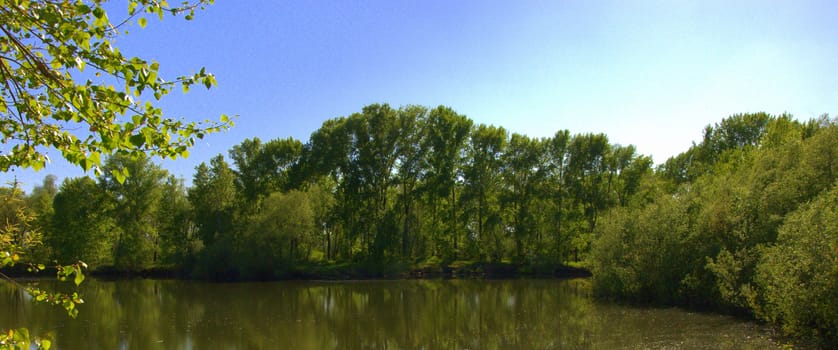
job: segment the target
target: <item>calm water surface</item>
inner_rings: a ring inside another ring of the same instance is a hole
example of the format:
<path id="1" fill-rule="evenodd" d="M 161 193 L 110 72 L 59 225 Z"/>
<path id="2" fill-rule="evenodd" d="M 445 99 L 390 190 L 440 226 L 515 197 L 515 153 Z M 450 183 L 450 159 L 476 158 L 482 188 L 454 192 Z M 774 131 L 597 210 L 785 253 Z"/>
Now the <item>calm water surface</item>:
<path id="1" fill-rule="evenodd" d="M 650 348 L 693 349 L 762 349 L 779 348 L 765 327 L 719 315 L 692 313 L 677 309 L 636 308 L 594 301 L 591 297 L 588 279 L 572 280 L 431 280 L 245 283 L 221 284 L 168 280 L 85 281 L 82 289 L 84 300 L 78 320 L 71 320 L 59 309 L 43 305 L 34 305 L 6 284 L 0 284 L 0 328 L 26 326 L 35 334 L 52 334 L 57 349 L 646 349 Z"/>

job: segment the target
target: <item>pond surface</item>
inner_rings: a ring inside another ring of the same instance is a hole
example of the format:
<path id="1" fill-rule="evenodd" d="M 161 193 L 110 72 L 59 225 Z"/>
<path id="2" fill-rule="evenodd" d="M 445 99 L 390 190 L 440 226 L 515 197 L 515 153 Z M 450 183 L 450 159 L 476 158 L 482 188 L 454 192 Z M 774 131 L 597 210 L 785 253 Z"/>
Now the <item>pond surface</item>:
<path id="1" fill-rule="evenodd" d="M 81 287 L 85 301 L 76 320 L 71 320 L 60 308 L 33 304 L 7 284 L 0 284 L 0 328 L 26 326 L 35 334 L 51 334 L 54 338 L 54 348 L 63 349 L 647 349 L 651 348 L 704 349 L 762 349 L 779 348 L 766 327 L 725 316 L 687 312 L 679 309 L 636 308 L 595 301 L 591 296 L 588 279 L 570 280 L 427 280 L 237 283 L 223 284 L 170 280 L 130 280 L 112 281 L 88 280 Z"/>

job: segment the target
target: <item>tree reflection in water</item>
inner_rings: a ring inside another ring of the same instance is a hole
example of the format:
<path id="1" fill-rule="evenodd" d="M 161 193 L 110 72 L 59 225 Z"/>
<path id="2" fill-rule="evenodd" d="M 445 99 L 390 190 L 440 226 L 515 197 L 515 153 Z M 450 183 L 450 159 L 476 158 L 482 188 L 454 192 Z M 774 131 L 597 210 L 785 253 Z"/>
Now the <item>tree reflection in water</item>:
<path id="1" fill-rule="evenodd" d="M 83 284 L 85 303 L 77 320 L 71 320 L 59 309 L 24 302 L 9 285 L 0 285 L 1 303 L 0 325 L 4 328 L 27 326 L 35 334 L 55 334 L 57 349 L 99 348 L 104 349 L 243 349 L 247 348 L 340 349 L 492 349 L 635 348 L 769 348 L 777 346 L 760 326 L 723 316 L 691 313 L 676 309 L 635 308 L 598 302 L 591 298 L 588 279 L 573 280 L 428 280 L 246 283 L 222 284 L 169 280 L 90 281 Z"/>

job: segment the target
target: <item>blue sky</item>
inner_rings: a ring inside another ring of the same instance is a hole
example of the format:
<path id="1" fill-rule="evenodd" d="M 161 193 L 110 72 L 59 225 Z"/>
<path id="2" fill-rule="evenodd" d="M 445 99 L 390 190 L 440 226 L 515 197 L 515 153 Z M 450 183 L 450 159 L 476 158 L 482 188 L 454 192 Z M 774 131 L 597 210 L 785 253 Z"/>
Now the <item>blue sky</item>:
<path id="1" fill-rule="evenodd" d="M 172 78 L 205 67 L 217 76 L 219 86 L 208 91 L 195 88 L 187 94 L 171 93 L 161 104 L 168 116 L 190 120 L 217 119 L 221 114 L 238 115 L 234 129 L 209 136 L 193 148 L 189 159 L 161 162 L 165 168 L 189 181 L 194 167 L 249 137 L 265 139 L 295 137 L 305 142 L 324 120 L 350 114 L 371 103 L 388 103 L 395 107 L 410 104 L 431 106 L 446 105 L 480 123 L 499 125 L 511 131 L 542 138 L 565 128 L 573 133 L 604 132 L 612 143 L 635 145 L 640 153 L 652 156 L 657 164 L 681 152 L 701 137 L 702 127 L 735 113 L 764 111 L 774 114 L 788 112 L 803 120 L 825 114 L 838 115 L 838 1 L 436 1 L 217 1 L 190 21 L 168 18 L 162 22 L 150 19 L 148 28 L 130 27 L 130 34 L 116 40 L 123 52 L 159 61 L 163 75 Z M 49 173 L 63 177 L 83 175 L 82 171 L 69 166 L 54 152 L 54 162 L 41 171 L 19 170 L 0 176 L 4 181 L 16 176 L 28 190 Z M 120 4 L 109 16 L 118 19 L 125 10 Z"/>

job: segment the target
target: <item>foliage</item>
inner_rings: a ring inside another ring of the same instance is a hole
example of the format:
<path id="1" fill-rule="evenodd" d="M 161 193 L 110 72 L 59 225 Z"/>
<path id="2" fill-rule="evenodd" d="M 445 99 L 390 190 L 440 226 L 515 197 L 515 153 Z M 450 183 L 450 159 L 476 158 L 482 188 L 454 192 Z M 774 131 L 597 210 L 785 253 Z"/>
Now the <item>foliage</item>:
<path id="1" fill-rule="evenodd" d="M 157 212 L 162 196 L 163 184 L 167 176 L 167 172 L 154 164 L 145 155 L 131 156 L 117 154 L 107 159 L 104 169 L 114 170 L 99 178 L 100 185 L 107 195 L 105 199 L 111 203 L 110 215 L 114 220 L 118 229 L 113 243 L 114 253 L 114 264 L 117 268 L 137 271 L 153 266 L 157 261 L 157 247 L 159 243 L 159 229 L 160 223 L 157 219 Z M 132 175 L 123 181 L 112 175 L 116 169 L 125 169 Z"/>
<path id="2" fill-rule="evenodd" d="M 409 106 L 395 109 L 387 105 L 371 105 L 350 116 L 327 120 L 306 144 L 293 139 L 260 140 L 248 139 L 230 149 L 231 164 L 221 155 L 196 167 L 191 188 L 187 189 L 146 157 L 117 154 L 107 159 L 103 170 L 126 169 L 132 176 L 122 180 L 111 170 L 97 182 L 86 178 L 66 180 L 55 196 L 47 226 L 47 241 L 53 257 L 64 259 L 88 258 L 95 269 L 111 268 L 132 273 L 157 266 L 192 272 L 194 276 L 216 279 L 267 278 L 309 261 L 406 266 L 437 259 L 444 265 L 459 259 L 478 262 L 514 261 L 518 263 L 545 266 L 584 258 L 593 237 L 592 224 L 605 208 L 632 203 L 635 193 L 641 192 L 651 176 L 650 159 L 636 154 L 633 147 L 610 145 L 604 135 L 572 135 L 567 131 L 556 132 L 555 137 L 538 139 L 506 132 L 503 128 L 480 125 L 446 107 Z M 86 223 L 82 218 L 95 218 L 95 223 Z"/>
<path id="3" fill-rule="evenodd" d="M 0 268 L 11 267 L 18 263 L 22 262 L 26 251 L 34 245 L 40 244 L 41 233 L 35 224 L 35 218 L 29 209 L 25 206 L 20 204 L 22 200 L 22 193 L 15 183 L 14 187 L 3 192 L 3 225 L 0 229 Z M 41 289 L 34 285 L 22 285 L 0 271 L 0 279 L 24 289 L 35 301 L 62 306 L 72 318 L 78 314 L 77 305 L 84 302 L 77 292 L 69 293 L 49 292 Z M 0 334 L 0 348 L 19 349 L 28 349 L 33 340 L 26 328 L 6 330 Z M 71 265 L 61 266 L 54 266 L 57 278 L 62 281 L 72 278 L 77 287 L 85 278 L 82 270 L 87 267 L 82 261 Z M 34 343 L 39 348 L 48 349 L 51 344 L 49 339 L 34 338 Z M 28 263 L 28 270 L 33 272 L 42 271 L 47 267 L 42 264 Z"/>
<path id="4" fill-rule="evenodd" d="M 242 238 L 245 242 L 240 255 L 244 261 L 239 266 L 245 273 L 258 278 L 275 278 L 278 272 L 293 266 L 295 262 L 304 260 L 310 255 L 312 244 L 312 234 L 315 230 L 314 221 L 314 213 L 307 194 L 297 190 L 286 193 L 275 193 L 266 198 L 262 209 L 252 218 Z"/>
<path id="5" fill-rule="evenodd" d="M 668 196 L 663 196 L 654 202 L 637 209 L 629 209 L 625 208 L 613 210 L 606 216 L 597 231 L 599 238 L 595 243 L 590 264 L 594 278 L 595 292 L 605 295 L 634 299 L 646 302 L 654 301 L 669 304 L 678 298 L 682 279 L 689 271 L 690 265 L 683 263 L 694 260 L 693 254 L 685 243 L 688 239 L 690 224 L 687 214 L 688 204 Z"/>
<path id="6" fill-rule="evenodd" d="M 838 325 L 833 321 L 837 312 L 834 293 L 836 289 L 835 190 L 838 171 L 838 124 L 827 116 L 805 123 L 795 122 L 787 115 L 746 114 L 734 116 L 706 129 L 704 141 L 666 163 L 656 174 L 657 190 L 628 206 L 610 211 L 603 217 L 590 261 L 596 290 L 603 295 L 657 302 L 708 305 L 750 314 L 781 325 L 785 332 L 794 335 L 816 336 L 827 342 L 836 340 Z"/>
<path id="7" fill-rule="evenodd" d="M 229 119 L 222 115 L 220 123 L 195 123 L 169 118 L 150 99 L 158 100 L 179 86 L 186 92 L 194 83 L 210 87 L 215 85 L 215 78 L 203 68 L 197 73 L 166 81 L 159 74 L 161 65 L 140 58 L 124 56 L 114 43 L 121 33 L 127 33 L 125 26 L 135 20 L 142 28 L 147 24 L 147 16 L 154 15 L 162 19 L 166 15 L 186 14 L 187 20 L 192 17 L 195 9 L 206 5 L 213 0 L 201 0 L 194 4 L 186 3 L 180 7 L 168 7 L 165 1 L 128 0 L 128 16 L 123 20 L 112 21 L 104 7 L 106 1 L 29 1 L 3 0 L 0 7 L 0 78 L 0 129 L 3 135 L 0 144 L 10 148 L 0 156 L 0 170 L 5 171 L 15 166 L 39 169 L 48 161 L 44 148 L 58 149 L 66 160 L 87 170 L 92 169 L 99 173 L 103 156 L 116 152 L 137 156 L 146 154 L 173 158 L 186 156 L 195 139 L 231 126 Z M 127 175 L 121 168 L 115 175 L 121 178 Z M 122 83 L 121 87 L 110 85 L 115 81 Z"/>
<path id="8" fill-rule="evenodd" d="M 798 335 L 815 334 L 833 342 L 838 341 L 838 258 L 838 187 L 834 184 L 831 189 L 824 192 L 815 199 L 789 215 L 779 230 L 779 236 L 775 244 L 765 249 L 756 271 L 756 280 L 764 295 L 759 305 L 755 305 L 761 316 L 774 322 L 781 324 L 786 332 Z"/>
<path id="9" fill-rule="evenodd" d="M 184 181 L 169 174 L 161 188 L 162 196 L 165 200 L 160 201 L 156 213 L 156 218 L 158 229 L 159 244 L 158 248 L 160 257 L 158 261 L 160 264 L 172 266 L 183 266 L 191 263 L 191 259 L 197 249 L 198 241 L 196 228 L 191 218 L 192 208 L 188 199 Z"/>
<path id="10" fill-rule="evenodd" d="M 169 7 L 165 1 L 129 0 L 125 20 L 112 21 L 105 9 L 106 0 L 82 1 L 58 1 L 0 0 L 0 119 L 1 145 L 6 149 L 0 156 L 0 172 L 16 167 L 40 169 L 48 162 L 47 153 L 49 149 L 57 150 L 70 163 L 102 175 L 102 158 L 111 154 L 132 159 L 144 159 L 148 155 L 171 158 L 186 157 L 196 138 L 228 128 L 232 123 L 222 114 L 220 122 L 193 123 L 166 117 L 151 99 L 157 101 L 178 86 L 186 92 L 192 85 L 201 84 L 209 88 L 215 84 L 215 77 L 204 70 L 168 81 L 159 76 L 160 64 L 137 57 L 125 57 L 114 44 L 120 34 L 127 33 L 126 26 L 135 20 L 141 28 L 147 25 L 148 17 L 184 14 L 187 20 L 193 18 L 195 10 L 209 4 L 213 0 L 199 0 L 195 3 L 185 2 L 179 7 Z M 3 266 L 10 265 L 36 241 L 32 223 L 37 220 L 37 227 L 51 230 L 49 241 L 56 245 L 68 242 L 59 232 L 64 229 L 57 224 L 76 223 L 69 231 L 81 240 L 65 246 L 53 246 L 56 255 L 62 257 L 93 254 L 98 261 L 109 242 L 85 234 L 101 234 L 106 228 L 97 222 L 93 227 L 82 227 L 71 214 L 101 213 L 102 209 L 94 206 L 99 202 L 85 202 L 79 207 L 67 205 L 66 198 L 89 195 L 76 190 L 90 184 L 80 180 L 67 184 L 65 197 L 58 201 L 62 212 L 53 214 L 48 204 L 55 194 L 54 182 L 36 190 L 31 198 L 37 219 L 22 211 L 16 211 L 16 220 L 6 221 L 0 253 L 4 257 Z M 73 315 L 80 298 L 29 289 L 34 298 L 62 305 Z M 11 348 L 29 348 L 28 330 L 20 329 L 2 333 L 0 345 Z M 131 170 L 120 165 L 103 169 L 118 183 L 123 183 Z M 75 273 L 77 285 L 82 280 L 81 263 L 58 268 L 60 279 Z M 142 261 L 129 253 L 117 255 L 116 262 L 122 266 L 141 267 Z M 115 220 L 119 224 L 135 223 L 124 212 Z M 116 242 L 117 251 L 123 252 L 127 246 L 121 236 Z M 128 228 L 129 237 L 136 237 L 136 225 Z M 37 346 L 48 349 L 51 343 L 44 341 Z M 117 197 L 116 210 L 124 206 L 118 201 L 126 199 Z M 114 88 L 113 81 L 125 85 Z"/>
<path id="11" fill-rule="evenodd" d="M 788 333 L 834 338 L 834 325 L 827 320 L 835 311 L 829 294 L 834 288 L 833 226 L 838 132 L 835 121 L 826 117 L 801 124 L 789 116 L 735 115 L 706 130 L 705 140 L 653 171 L 650 158 L 636 153 L 635 147 L 610 144 L 604 134 L 571 134 L 565 129 L 548 138 L 532 138 L 492 126 L 480 125 L 446 107 L 429 108 L 370 105 L 351 115 L 325 121 L 306 143 L 291 139 L 248 139 L 230 150 L 231 165 L 220 155 L 196 167 L 190 189 L 145 158 L 113 156 L 105 168 L 128 169 L 133 176 L 121 184 L 113 175 L 94 180 L 68 179 L 55 196 L 50 227 L 66 226 L 93 238 L 103 227 L 71 225 L 71 217 L 98 215 L 100 225 L 114 224 L 116 235 L 94 239 L 103 246 L 72 245 L 87 239 L 70 235 L 71 243 L 47 240 L 55 256 L 74 257 L 73 249 L 95 251 L 124 270 L 133 271 L 162 266 L 192 272 L 193 276 L 219 280 L 281 278 L 290 274 L 330 270 L 380 272 L 432 266 L 436 269 L 491 262 L 512 263 L 525 272 L 568 264 L 588 265 L 594 273 L 594 290 L 601 295 L 647 302 L 707 306 L 751 314 L 782 325 Z M 75 197 L 92 205 L 69 208 L 61 202 Z M 824 313 L 803 313 L 816 307 Z M 34 194 L 27 203 L 39 203 Z"/>
<path id="12" fill-rule="evenodd" d="M 62 184 L 53 202 L 54 213 L 47 231 L 46 242 L 48 246 L 53 247 L 54 257 L 57 261 L 85 261 L 93 268 L 112 265 L 113 261 L 112 251 L 115 237 L 118 233 L 118 227 L 115 219 L 111 215 L 111 202 L 107 200 L 107 195 L 97 184 L 93 179 L 85 178 L 66 179 Z"/>
<path id="13" fill-rule="evenodd" d="M 192 215 L 197 231 L 197 236 L 201 241 L 203 248 L 198 256 L 201 261 L 198 267 L 206 271 L 201 274 L 214 275 L 230 269 L 232 261 L 232 249 L 234 237 L 234 219 L 236 204 L 235 175 L 221 154 L 210 160 L 210 167 L 203 163 L 196 167 L 196 171 L 193 177 L 193 187 L 188 190 L 188 199 L 193 209 Z"/>

